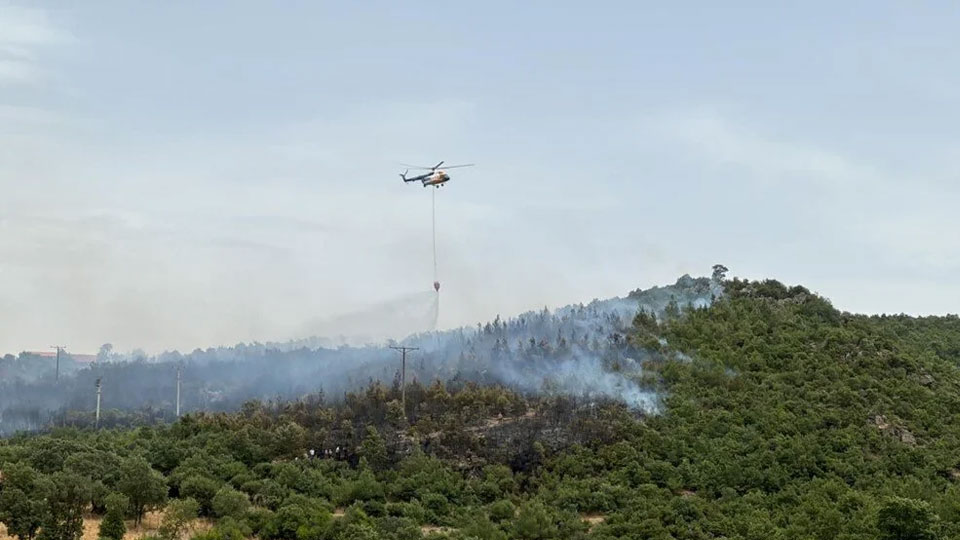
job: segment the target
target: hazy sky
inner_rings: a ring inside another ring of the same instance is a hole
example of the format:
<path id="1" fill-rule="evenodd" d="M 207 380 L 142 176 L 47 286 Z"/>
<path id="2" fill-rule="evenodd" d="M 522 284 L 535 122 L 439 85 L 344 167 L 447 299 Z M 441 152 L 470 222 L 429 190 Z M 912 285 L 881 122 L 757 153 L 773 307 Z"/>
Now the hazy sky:
<path id="1" fill-rule="evenodd" d="M 735 275 L 803 283 L 851 312 L 957 313 L 960 302 L 960 10 L 954 2 L 807 2 L 789 8 L 765 2 L 133 2 L 0 2 L 0 354 L 64 343 L 77 352 L 94 352 L 101 343 L 155 350 L 301 337 L 323 330 L 318 321 L 428 291 L 432 280 L 429 190 L 400 182 L 398 162 L 477 162 L 437 193 L 442 327 L 669 283 L 683 273 L 706 275 L 712 263 L 724 262 Z"/>

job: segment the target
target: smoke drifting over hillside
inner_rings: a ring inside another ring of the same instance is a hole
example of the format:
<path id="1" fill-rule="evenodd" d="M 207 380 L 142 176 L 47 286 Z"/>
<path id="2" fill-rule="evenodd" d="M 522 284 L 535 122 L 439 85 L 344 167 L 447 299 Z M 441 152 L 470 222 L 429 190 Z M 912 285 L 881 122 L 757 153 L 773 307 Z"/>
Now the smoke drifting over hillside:
<path id="1" fill-rule="evenodd" d="M 174 406 L 176 364 L 183 365 L 182 409 L 187 412 L 201 410 L 231 410 L 252 399 L 293 399 L 322 390 L 329 401 L 375 381 L 393 384 L 400 370 L 399 353 L 387 347 L 393 341 L 361 346 L 341 345 L 349 340 L 343 335 L 333 338 L 313 338 L 283 343 L 251 344 L 188 353 L 170 352 L 154 356 L 106 354 L 99 364 L 81 368 L 71 366 L 58 384 L 53 380 L 52 365 L 38 372 L 36 362 L 25 372 L 25 362 L 8 356 L 0 367 L 4 374 L 0 388 L 0 433 L 41 428 L 60 410 L 91 411 L 94 404 L 94 380 L 103 377 L 103 409 L 134 410 L 156 419 L 171 419 Z M 660 397 L 654 389 L 642 386 L 643 364 L 652 353 L 630 346 L 625 335 L 640 308 L 662 318 L 672 301 L 679 307 L 704 307 L 722 293 L 719 283 L 708 279 L 683 277 L 671 286 L 635 291 L 626 297 L 594 301 L 586 305 L 572 305 L 556 310 L 529 311 L 508 320 L 498 319 L 472 328 L 415 333 L 398 344 L 420 348 L 408 355 L 407 380 L 429 383 L 433 380 L 504 385 L 522 392 L 580 396 L 589 399 L 615 399 L 641 411 L 657 412 Z M 421 324 L 432 316 L 431 296 L 414 295 L 377 307 L 331 321 L 328 326 L 352 329 L 367 319 L 375 325 L 400 315 Z"/>
<path id="2" fill-rule="evenodd" d="M 424 291 L 400 296 L 356 311 L 335 317 L 315 320 L 305 325 L 302 334 L 319 336 L 313 340 L 314 345 L 310 348 L 338 346 L 358 346 L 381 343 L 388 339 L 400 339 L 415 333 L 436 329 L 439 298 L 435 291 Z"/>

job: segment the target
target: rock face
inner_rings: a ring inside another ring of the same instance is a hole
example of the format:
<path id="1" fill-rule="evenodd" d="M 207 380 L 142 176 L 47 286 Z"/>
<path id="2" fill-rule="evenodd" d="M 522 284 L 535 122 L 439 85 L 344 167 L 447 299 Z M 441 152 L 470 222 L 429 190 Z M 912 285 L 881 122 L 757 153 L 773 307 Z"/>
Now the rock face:
<path id="1" fill-rule="evenodd" d="M 882 430 L 886 430 L 890 428 L 890 426 L 885 415 L 877 415 L 871 418 L 872 422 L 876 425 L 878 429 Z"/>
<path id="2" fill-rule="evenodd" d="M 878 429 L 891 435 L 899 440 L 900 442 L 909 446 L 915 446 L 917 442 L 915 437 L 905 426 L 892 424 L 885 415 L 875 415 L 869 419 Z"/>
<path id="3" fill-rule="evenodd" d="M 905 444 L 912 446 L 916 445 L 916 440 L 913 434 L 904 428 L 896 428 L 895 435 L 899 437 L 900 441 Z"/>

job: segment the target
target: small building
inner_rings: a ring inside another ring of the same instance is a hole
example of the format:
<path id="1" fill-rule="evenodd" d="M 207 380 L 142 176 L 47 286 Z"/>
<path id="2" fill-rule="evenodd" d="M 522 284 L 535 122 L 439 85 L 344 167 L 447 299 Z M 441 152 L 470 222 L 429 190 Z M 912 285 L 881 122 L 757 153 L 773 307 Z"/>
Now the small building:
<path id="1" fill-rule="evenodd" d="M 61 355 L 61 360 L 70 359 L 78 363 L 87 364 L 96 362 L 98 356 L 94 354 L 80 354 L 63 351 L 59 354 Z M 56 359 L 57 355 L 56 351 L 25 351 L 20 355 L 23 357 L 37 357 L 47 359 Z"/>

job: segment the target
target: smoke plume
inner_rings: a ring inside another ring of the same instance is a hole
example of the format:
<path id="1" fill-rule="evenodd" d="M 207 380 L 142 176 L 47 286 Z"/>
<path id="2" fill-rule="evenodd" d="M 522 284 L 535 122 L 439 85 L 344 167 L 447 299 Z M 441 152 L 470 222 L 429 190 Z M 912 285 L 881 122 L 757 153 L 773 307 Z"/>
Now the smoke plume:
<path id="1" fill-rule="evenodd" d="M 386 346 L 396 344 L 419 348 L 408 355 L 407 380 L 428 383 L 434 380 L 504 385 L 522 393 L 569 395 L 592 399 L 619 400 L 638 410 L 656 413 L 661 399 L 657 389 L 643 384 L 644 363 L 660 354 L 633 347 L 627 339 L 634 318 L 641 309 L 660 318 L 685 307 L 704 307 L 723 292 L 717 281 L 685 276 L 672 285 L 633 292 L 624 297 L 524 313 L 506 320 L 497 319 L 475 327 L 414 333 L 395 343 L 390 337 L 410 332 L 404 325 L 428 329 L 435 323 L 438 295 L 431 291 L 404 296 L 318 325 L 337 330 L 334 338 L 311 338 L 281 343 L 256 343 L 194 351 L 186 355 L 173 350 L 148 359 L 142 352 L 126 355 L 109 352 L 98 363 L 75 371 L 54 384 L 52 374 L 19 376 L 16 367 L 24 363 L 10 356 L 0 367 L 5 375 L 0 386 L 0 433 L 41 427 L 55 411 L 71 410 L 88 411 L 94 407 L 94 380 L 103 378 L 103 409 L 141 411 L 167 421 L 173 417 L 176 365 L 183 365 L 182 411 L 232 411 L 250 399 L 294 399 L 321 391 L 331 400 L 376 381 L 393 384 L 401 367 L 399 354 Z"/>

